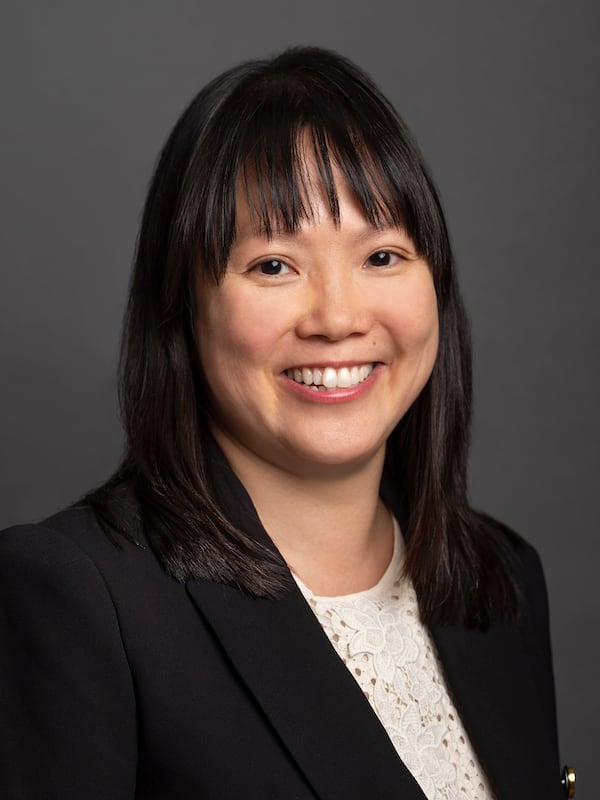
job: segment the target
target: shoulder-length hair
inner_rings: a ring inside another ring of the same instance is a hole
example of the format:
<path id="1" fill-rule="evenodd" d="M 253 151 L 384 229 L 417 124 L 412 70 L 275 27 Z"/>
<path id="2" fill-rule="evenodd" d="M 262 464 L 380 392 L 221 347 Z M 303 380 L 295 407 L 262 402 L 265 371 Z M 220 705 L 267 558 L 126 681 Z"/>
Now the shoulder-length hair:
<path id="1" fill-rule="evenodd" d="M 368 77 L 351 62 L 334 53 L 316 48 L 293 48 L 271 59 L 246 62 L 213 79 L 195 98 L 178 121 L 161 154 L 149 188 L 139 236 L 125 321 L 120 368 L 120 395 L 127 449 L 120 469 L 104 488 L 87 497 L 103 519 L 126 536 L 131 534 L 108 513 L 107 490 L 125 479 L 135 487 L 147 536 L 164 568 L 179 581 L 197 577 L 233 583 L 258 596 L 276 596 L 290 578 L 283 562 L 232 525 L 214 499 L 207 462 L 208 422 L 197 355 L 196 297 L 198 269 L 212 282 L 221 281 L 235 234 L 236 194 L 245 183 L 257 224 L 269 234 L 273 227 L 295 232 L 307 215 L 303 151 L 308 137 L 333 219 L 340 220 L 333 166 L 339 169 L 368 221 L 374 225 L 400 225 L 409 233 L 419 254 L 427 259 L 437 294 L 440 331 L 438 356 L 429 382 L 388 439 L 387 464 L 405 504 L 406 572 L 415 587 L 424 621 L 462 619 L 477 626 L 517 610 L 517 594 L 501 534 L 468 507 L 466 478 L 471 404 L 471 352 L 468 325 L 459 292 L 448 234 L 438 195 L 417 146 L 402 120 Z"/>

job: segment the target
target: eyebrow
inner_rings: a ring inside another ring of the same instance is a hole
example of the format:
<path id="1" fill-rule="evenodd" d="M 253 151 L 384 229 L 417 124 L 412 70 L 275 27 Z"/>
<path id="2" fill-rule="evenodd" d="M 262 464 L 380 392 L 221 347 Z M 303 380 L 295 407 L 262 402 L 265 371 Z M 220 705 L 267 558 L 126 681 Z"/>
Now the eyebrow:
<path id="1" fill-rule="evenodd" d="M 295 231 L 289 231 L 273 228 L 269 237 L 267 231 L 263 225 L 246 230 L 240 235 L 235 235 L 233 244 L 240 245 L 253 238 L 265 238 L 271 241 L 278 239 L 285 241 L 290 241 L 302 237 L 302 230 Z M 383 234 L 388 231 L 394 231 L 406 238 L 414 249 L 414 244 L 412 239 L 404 227 L 397 225 L 393 225 L 378 227 L 366 223 L 364 229 L 355 233 L 353 237 L 357 244 L 369 239 L 378 234 Z"/>

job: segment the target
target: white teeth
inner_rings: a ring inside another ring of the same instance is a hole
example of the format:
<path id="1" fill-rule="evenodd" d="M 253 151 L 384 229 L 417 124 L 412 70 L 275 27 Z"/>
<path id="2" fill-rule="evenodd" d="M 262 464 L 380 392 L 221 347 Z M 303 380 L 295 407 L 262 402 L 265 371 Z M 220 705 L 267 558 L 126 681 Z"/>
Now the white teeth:
<path id="1" fill-rule="evenodd" d="M 337 388 L 348 388 L 352 385 L 350 369 L 346 368 L 342 368 L 338 371 L 337 382 Z"/>
<path id="2" fill-rule="evenodd" d="M 329 389 L 337 388 L 337 375 L 336 370 L 328 366 L 323 372 L 322 382 L 325 387 Z"/>
<path id="3" fill-rule="evenodd" d="M 302 382 L 307 385 L 311 385 L 313 382 L 313 377 L 312 370 L 306 368 L 302 368 Z"/>
<path id="4" fill-rule="evenodd" d="M 290 368 L 285 372 L 288 377 L 298 383 L 304 384 L 314 390 L 324 390 L 340 388 L 350 388 L 357 385 L 367 379 L 374 368 L 374 363 L 359 366 L 343 367 L 337 370 L 331 367 L 319 368 Z"/>

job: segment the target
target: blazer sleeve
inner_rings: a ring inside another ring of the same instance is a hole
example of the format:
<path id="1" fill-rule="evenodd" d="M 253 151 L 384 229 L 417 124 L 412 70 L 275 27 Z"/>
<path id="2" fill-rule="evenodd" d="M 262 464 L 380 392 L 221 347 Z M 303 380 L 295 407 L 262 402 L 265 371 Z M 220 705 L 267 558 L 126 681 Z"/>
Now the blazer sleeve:
<path id="1" fill-rule="evenodd" d="M 23 526 L 0 532 L 0 786 L 4 800 L 84 800 L 132 800 L 135 794 L 136 760 L 135 702 L 132 681 L 112 600 L 98 569 L 70 538 L 39 526 Z"/>
<path id="2" fill-rule="evenodd" d="M 555 755 L 555 762 L 559 765 L 559 754 L 553 662 L 550 634 L 550 621 L 547 588 L 542 563 L 536 550 L 528 545 L 522 548 L 521 560 L 523 565 L 522 585 L 526 603 L 526 611 L 522 623 L 524 631 L 524 643 L 536 677 L 536 683 L 546 718 L 547 731 L 551 732 Z"/>

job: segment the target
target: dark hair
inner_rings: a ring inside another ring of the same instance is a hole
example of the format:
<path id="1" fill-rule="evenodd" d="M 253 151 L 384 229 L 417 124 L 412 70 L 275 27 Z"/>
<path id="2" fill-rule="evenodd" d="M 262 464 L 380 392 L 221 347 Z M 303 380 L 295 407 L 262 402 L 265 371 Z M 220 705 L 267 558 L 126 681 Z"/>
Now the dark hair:
<path id="1" fill-rule="evenodd" d="M 272 59 L 247 62 L 218 76 L 199 93 L 178 121 L 161 154 L 148 192 L 138 243 L 125 323 L 120 370 L 120 396 L 127 441 L 125 459 L 112 481 L 87 498 L 103 519 L 130 536 L 108 511 L 107 491 L 123 480 L 133 483 L 150 543 L 167 571 L 179 580 L 198 577 L 234 583 L 259 596 L 276 596 L 289 576 L 282 561 L 233 526 L 215 500 L 208 475 L 207 450 L 208 425 L 196 355 L 195 292 L 199 268 L 215 283 L 223 276 L 235 230 L 236 193 L 245 185 L 256 221 L 268 234 L 274 226 L 293 232 L 309 214 L 300 139 L 308 136 L 333 218 L 340 219 L 332 166 L 340 170 L 366 217 L 373 225 L 402 224 L 431 268 L 437 297 L 440 327 L 439 353 L 429 382 L 391 436 L 387 447 L 388 467 L 405 502 L 406 571 L 415 587 L 424 621 L 458 619 L 479 625 L 517 610 L 517 594 L 502 536 L 468 506 L 466 480 L 471 404 L 471 355 L 468 325 L 460 297 L 447 230 L 438 195 L 418 149 L 402 120 L 366 75 L 344 57 L 318 48 L 295 48 Z"/>

